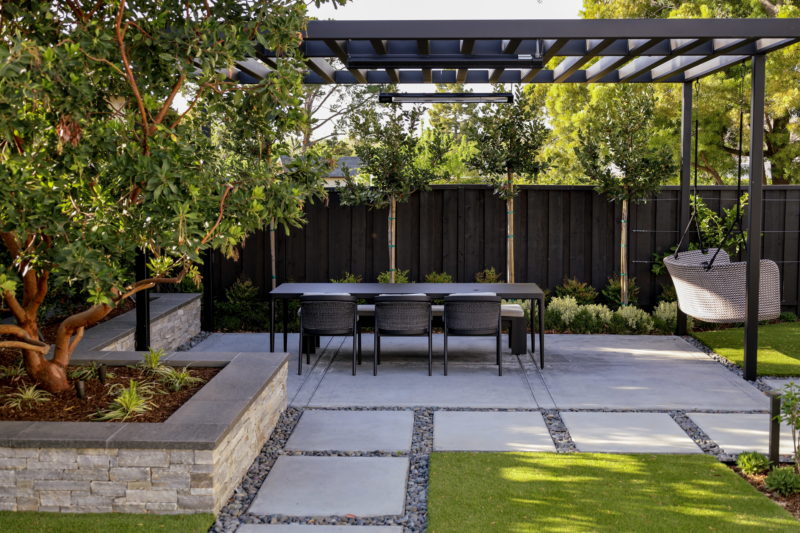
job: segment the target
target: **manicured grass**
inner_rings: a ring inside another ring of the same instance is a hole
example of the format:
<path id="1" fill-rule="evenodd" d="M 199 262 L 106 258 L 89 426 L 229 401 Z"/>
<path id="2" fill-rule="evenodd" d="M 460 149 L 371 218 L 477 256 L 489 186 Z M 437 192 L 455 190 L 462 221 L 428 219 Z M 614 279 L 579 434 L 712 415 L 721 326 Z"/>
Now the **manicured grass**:
<path id="1" fill-rule="evenodd" d="M 759 326 L 758 375 L 795 376 L 800 376 L 800 322 L 792 322 Z M 733 328 L 724 330 L 705 332 L 698 332 L 693 334 L 696 338 L 720 355 L 741 366 L 743 362 L 744 328 Z"/>
<path id="2" fill-rule="evenodd" d="M 430 469 L 428 533 L 469 532 L 473 533 L 496 532 L 532 533 L 537 532 L 690 532 L 710 531 L 729 532 L 800 532 L 800 523 L 786 511 L 712 457 L 703 455 L 691 456 L 527 453 L 432 453 Z"/>
<path id="3" fill-rule="evenodd" d="M 0 531 L 20 533 L 105 533 L 156 532 L 161 531 L 173 533 L 205 533 L 214 523 L 214 516 L 210 514 L 178 515 L 144 515 L 115 513 L 95 514 L 78 514 L 39 512 L 14 512 L 2 511 L 0 515 Z"/>

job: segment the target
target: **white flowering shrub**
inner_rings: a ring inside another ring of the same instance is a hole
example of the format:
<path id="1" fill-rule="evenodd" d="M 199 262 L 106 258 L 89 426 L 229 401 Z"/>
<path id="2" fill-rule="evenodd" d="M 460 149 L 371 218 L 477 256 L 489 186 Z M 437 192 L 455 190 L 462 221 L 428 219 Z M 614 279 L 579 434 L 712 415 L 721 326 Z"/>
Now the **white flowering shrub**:
<path id="1" fill-rule="evenodd" d="M 581 307 L 589 313 L 593 320 L 599 323 L 604 325 L 609 323 L 613 314 L 610 308 L 605 305 L 601 304 L 592 304 Z"/>
<path id="2" fill-rule="evenodd" d="M 633 333 L 646 334 L 653 330 L 654 326 L 653 319 L 644 311 L 636 307 L 630 306 L 623 306 L 615 313 L 624 320 L 627 326 Z"/>
<path id="3" fill-rule="evenodd" d="M 571 296 L 567 296 L 563 297 L 556 297 L 552 299 L 547 309 L 548 312 L 558 313 L 565 326 L 568 326 L 578 312 L 580 308 L 575 298 Z"/>
<path id="4" fill-rule="evenodd" d="M 660 333 L 665 334 L 671 334 L 675 332 L 677 325 L 678 302 L 662 302 L 653 310 L 653 317 L 654 329 Z M 692 318 L 688 316 L 688 327 L 690 331 L 693 326 Z"/>

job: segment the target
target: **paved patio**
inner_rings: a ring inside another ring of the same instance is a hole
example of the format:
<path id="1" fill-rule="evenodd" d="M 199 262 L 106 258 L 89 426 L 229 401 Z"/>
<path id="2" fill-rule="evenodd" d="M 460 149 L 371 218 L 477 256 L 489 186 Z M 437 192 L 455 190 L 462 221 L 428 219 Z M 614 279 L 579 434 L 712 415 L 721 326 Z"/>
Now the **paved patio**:
<path id="1" fill-rule="evenodd" d="M 352 524 L 376 533 L 412 530 L 425 523 L 427 474 L 427 458 L 432 451 L 505 451 L 631 453 L 698 454 L 719 446 L 713 453 L 734 455 L 746 450 L 766 451 L 769 424 L 768 399 L 760 390 L 678 337 L 547 335 L 546 368 L 540 371 L 538 355 L 515 356 L 504 348 L 504 376 L 497 376 L 492 338 L 452 338 L 449 376 L 443 376 L 441 335 L 434 339 L 434 376 L 428 376 L 426 338 L 397 338 L 384 340 L 378 377 L 372 375 L 372 335 L 363 335 L 363 362 L 354 378 L 351 374 L 352 338 L 323 338 L 309 365 L 304 362 L 302 375 L 297 375 L 298 336 L 290 333 L 288 349 L 292 357 L 287 385 L 290 406 L 300 410 L 299 420 L 276 456 L 268 477 L 254 482 L 260 487 L 243 516 L 265 522 L 239 527 L 239 533 L 263 533 L 287 531 L 340 531 Z M 213 334 L 186 356 L 204 351 L 262 351 L 269 341 L 267 334 Z M 783 428 L 781 451 L 787 453 L 788 428 Z M 279 334 L 275 348 L 282 350 L 282 339 Z"/>

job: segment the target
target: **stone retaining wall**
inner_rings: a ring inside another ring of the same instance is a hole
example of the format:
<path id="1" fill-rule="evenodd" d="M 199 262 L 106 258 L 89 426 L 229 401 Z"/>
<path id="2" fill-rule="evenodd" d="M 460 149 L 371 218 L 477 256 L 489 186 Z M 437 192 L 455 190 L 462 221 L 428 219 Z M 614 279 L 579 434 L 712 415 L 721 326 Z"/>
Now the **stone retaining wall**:
<path id="1" fill-rule="evenodd" d="M 191 399 L 165 422 L 160 424 L 59 422 L 0 422 L 0 455 L 0 510 L 68 512 L 114 512 L 167 514 L 188 513 L 217 513 L 226 503 L 275 427 L 287 404 L 286 384 L 287 366 L 286 354 L 266 354 L 262 361 L 268 365 L 278 355 L 283 359 L 271 373 L 263 367 L 254 373 L 262 377 L 238 386 L 228 381 L 235 380 L 253 364 L 253 354 L 217 354 L 232 361 L 194 397 L 211 387 L 195 405 Z M 253 392 L 250 400 L 212 400 L 232 387 Z M 80 446 L 81 433 L 108 433 L 104 447 L 98 447 L 97 435 L 86 435 L 83 442 L 93 442 L 93 447 Z M 34 442 L 38 435 L 48 435 L 47 443 L 54 447 L 16 445 Z M 244 356 L 238 365 L 233 364 L 238 355 Z"/>

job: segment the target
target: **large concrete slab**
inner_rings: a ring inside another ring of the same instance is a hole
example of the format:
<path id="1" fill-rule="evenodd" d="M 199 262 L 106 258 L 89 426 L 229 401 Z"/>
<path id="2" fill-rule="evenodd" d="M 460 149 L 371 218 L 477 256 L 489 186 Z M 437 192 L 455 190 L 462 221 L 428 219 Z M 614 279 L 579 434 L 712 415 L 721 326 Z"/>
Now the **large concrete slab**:
<path id="1" fill-rule="evenodd" d="M 759 390 L 678 337 L 591 335 L 549 335 L 546 342 L 546 367 L 540 373 L 556 405 L 563 409 L 691 409 L 756 410 L 767 408 L 768 400 Z"/>
<path id="2" fill-rule="evenodd" d="M 434 451 L 492 451 L 503 452 L 508 451 L 531 452 L 557 452 L 556 448 L 540 412 L 535 411 L 521 412 L 484 411 L 478 412 L 452 411 L 435 411 L 434 416 Z"/>
<path id="3" fill-rule="evenodd" d="M 799 387 L 800 387 L 800 377 L 794 377 L 790 378 L 783 378 L 765 379 L 761 380 L 766 384 L 770 386 L 774 390 L 779 390 L 783 388 L 790 383 L 793 383 Z"/>
<path id="4" fill-rule="evenodd" d="M 337 357 L 308 403 L 310 407 L 374 406 L 398 407 L 421 406 L 489 408 L 538 408 L 520 363 L 505 365 L 503 376 L 499 376 L 495 365 L 454 363 L 448 366 L 449 375 L 444 377 L 441 359 L 435 362 L 433 377 L 428 375 L 428 363 L 381 363 L 376 377 L 365 368 L 352 377 L 349 361 L 342 361 Z"/>
<path id="5" fill-rule="evenodd" d="M 356 528 L 352 526 L 304 524 L 296 524 L 246 524 L 242 525 L 238 528 L 237 533 L 353 533 Z M 358 526 L 356 533 L 403 533 L 403 526 Z"/>
<path id="6" fill-rule="evenodd" d="M 593 412 L 562 412 L 561 416 L 579 452 L 610 453 L 659 453 L 682 454 L 703 453 L 694 442 L 674 421 L 667 413 L 615 413 Z"/>
<path id="7" fill-rule="evenodd" d="M 448 337 L 448 352 L 449 362 L 496 365 L 496 342 L 494 337 Z M 388 363 L 407 362 L 427 362 L 428 348 L 428 342 L 427 337 L 381 337 L 381 366 Z M 362 334 L 362 350 L 365 362 L 371 364 L 374 348 L 374 336 L 370 334 Z M 443 344 L 444 336 L 440 334 L 433 334 L 433 353 L 434 361 L 440 364 L 443 360 Z M 508 346 L 508 335 L 503 335 L 502 342 L 504 362 L 512 363 L 516 361 L 516 356 L 512 355 Z"/>
<path id="8" fill-rule="evenodd" d="M 286 445 L 286 449 L 301 451 L 324 451 L 328 450 L 349 451 L 371 451 L 410 452 L 411 448 L 414 419 L 414 411 L 354 411 L 312 410 L 304 410 L 299 422 Z"/>
<path id="9" fill-rule="evenodd" d="M 739 454 L 745 451 L 756 451 L 764 454 L 768 453 L 770 416 L 766 413 L 762 414 L 728 413 L 689 413 L 688 416 L 714 441 L 728 454 Z M 786 424 L 781 424 L 780 447 L 780 454 L 793 454 L 791 435 L 791 428 Z"/>
<path id="10" fill-rule="evenodd" d="M 249 509 L 250 514 L 262 515 L 279 514 L 290 516 L 319 516 L 334 515 L 343 516 L 350 514 L 360 517 L 391 515 L 403 515 L 406 492 L 406 484 L 409 461 L 408 457 L 330 457 L 308 456 L 279 456 L 274 466 Z"/>

